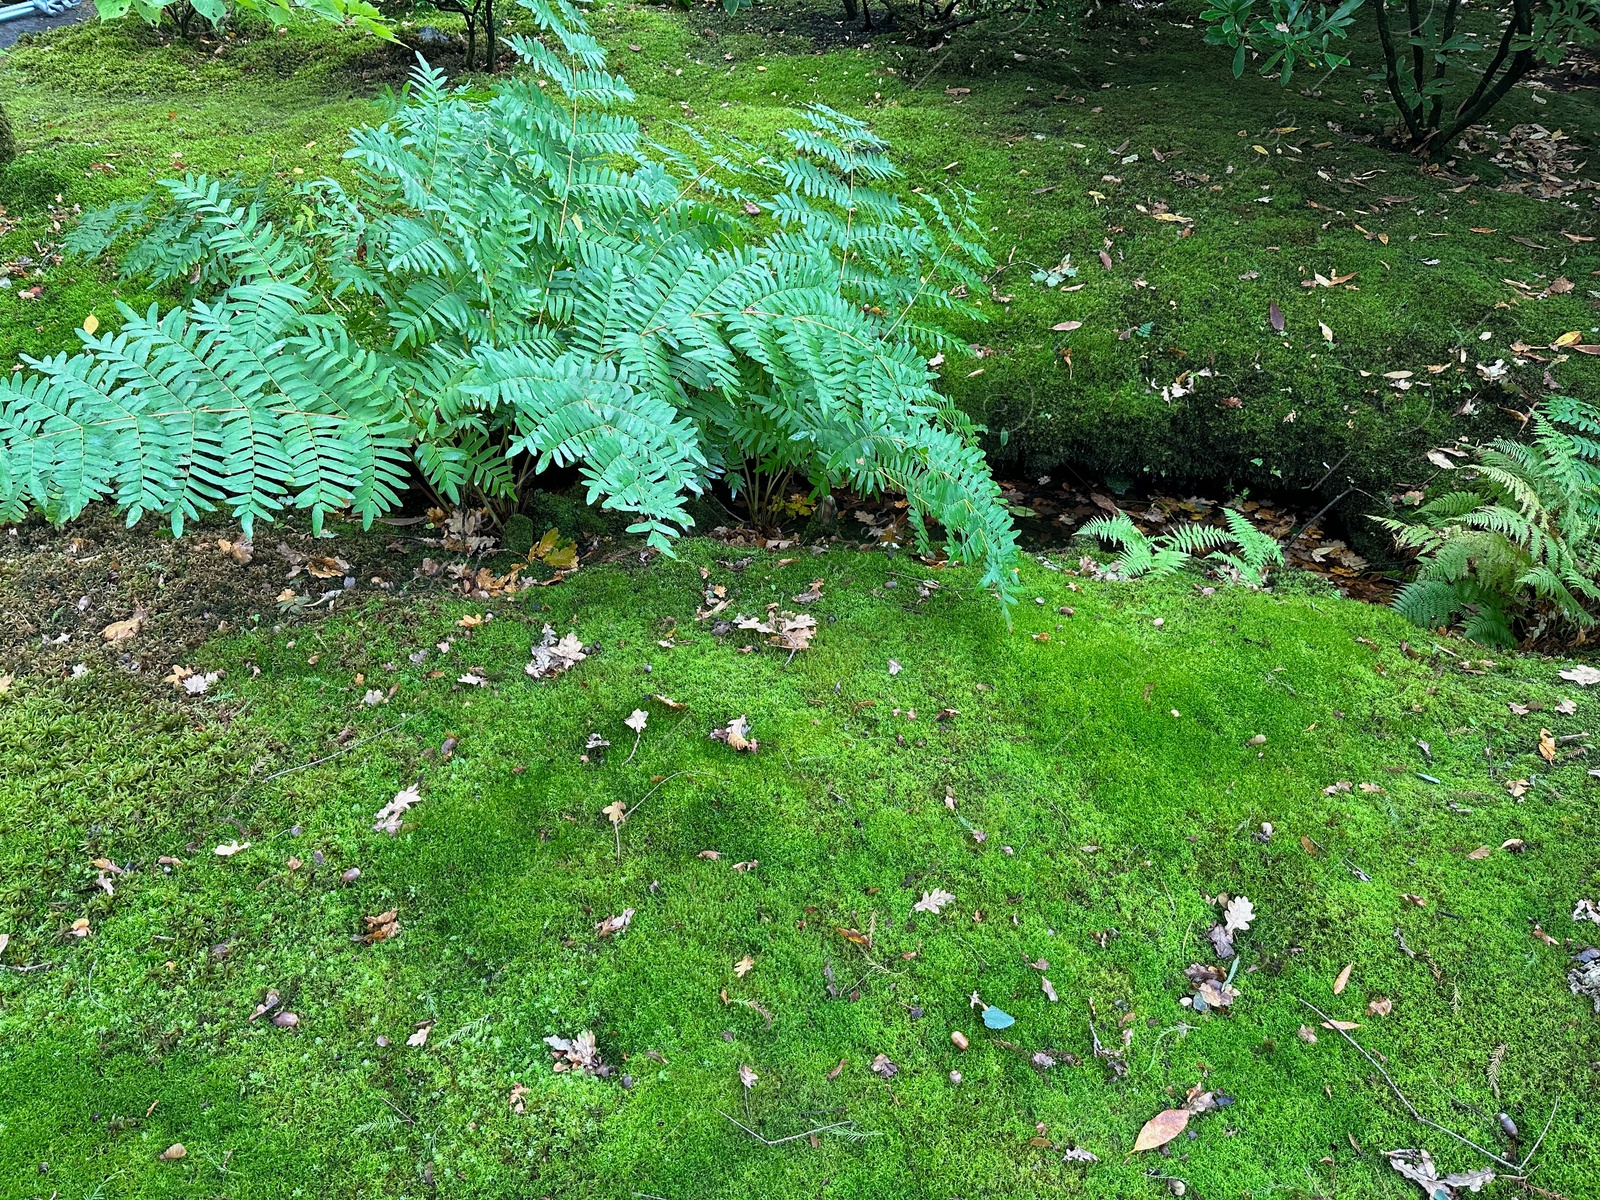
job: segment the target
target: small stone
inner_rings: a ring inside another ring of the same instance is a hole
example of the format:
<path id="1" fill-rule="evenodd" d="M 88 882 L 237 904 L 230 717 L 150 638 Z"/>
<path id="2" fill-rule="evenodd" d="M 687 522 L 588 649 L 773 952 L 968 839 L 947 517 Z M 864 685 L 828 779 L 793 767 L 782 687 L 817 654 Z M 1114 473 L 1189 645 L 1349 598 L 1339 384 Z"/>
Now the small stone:
<path id="1" fill-rule="evenodd" d="M 965 1051 L 969 1046 L 969 1040 L 965 1034 L 960 1031 L 953 1031 L 950 1036 L 951 1042 L 959 1049 Z"/>
<path id="2" fill-rule="evenodd" d="M 954 1085 L 958 1085 L 962 1083 L 963 1077 L 961 1072 L 957 1070 L 952 1070 L 949 1074 L 949 1080 Z"/>

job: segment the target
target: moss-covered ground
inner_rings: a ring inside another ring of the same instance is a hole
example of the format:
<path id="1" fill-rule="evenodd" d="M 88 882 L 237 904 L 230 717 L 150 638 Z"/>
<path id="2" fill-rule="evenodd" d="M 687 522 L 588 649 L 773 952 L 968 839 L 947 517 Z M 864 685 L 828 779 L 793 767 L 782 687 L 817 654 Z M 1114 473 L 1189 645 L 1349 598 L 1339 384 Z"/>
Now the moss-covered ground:
<path id="1" fill-rule="evenodd" d="M 0 928 L 11 935 L 0 977 L 0 1193 L 9 1196 L 416 1196 L 909 1197 L 1162 1194 L 1176 1178 L 1201 1196 L 1407 1196 L 1381 1152 L 1418 1143 L 1455 1168 L 1485 1160 L 1411 1120 L 1372 1068 L 1301 1003 L 1348 1021 L 1420 1110 L 1515 1161 L 1555 1111 L 1530 1182 L 1571 1199 L 1592 1194 L 1600 1023 L 1564 984 L 1576 901 L 1596 892 L 1595 793 L 1580 748 L 1600 709 L 1549 660 L 1462 660 L 1386 612 L 1287 584 L 1279 595 L 1172 583 L 1105 584 L 1029 564 L 1014 629 L 956 572 L 844 549 L 752 552 L 696 540 L 678 562 L 617 561 L 503 601 L 379 600 L 318 623 L 264 612 L 253 633 L 209 643 L 185 665 L 224 673 L 202 697 L 153 700 L 105 655 L 82 678 L 19 677 L 0 700 Z M 761 613 L 822 581 L 814 646 L 794 656 L 695 620 L 706 571 L 737 613 Z M 1219 894 L 1248 896 L 1258 916 L 1238 941 L 1237 1000 L 1228 1014 L 1184 1008 L 1186 966 L 1216 961 L 1208 936 Z M 1230 1098 L 1163 1154 L 1128 1154 L 1140 1126 L 1197 1085 Z M 591 657 L 550 681 L 522 671 L 544 624 L 590 643 Z M 542 1038 L 591 1030 L 615 1076 L 555 1074 Z M 421 791 L 398 837 L 372 830 L 379 809 L 412 783 Z M 760 750 L 741 754 L 706 735 L 743 713 Z M 969 1005 L 973 992 L 1017 1019 L 996 1036 Z M 392 910 L 398 935 L 365 945 L 363 918 Z M 249 1019 L 271 988 L 298 1025 Z M 720 1113 L 773 1140 L 842 1121 L 846 1127 L 769 1148 Z M 912 910 L 934 888 L 955 898 L 938 916 Z M 1553 768 L 1537 754 L 1541 728 L 1561 739 Z M 1498 1110 L 1522 1127 L 1520 1150 L 1497 1131 Z M 599 937 L 596 923 L 631 910 L 626 931 Z M 631 806 L 618 838 L 602 809 Z M 627 717 L 649 714 L 636 750 Z M 1070 1145 L 1101 1161 L 1062 1165 Z M 1093 1055 L 1096 1034 L 1126 1070 Z"/>
<path id="2" fill-rule="evenodd" d="M 1516 1162 L 1555 1112 L 1527 1185 L 1574 1200 L 1594 1194 L 1600 1022 L 1564 983 L 1568 952 L 1596 934 L 1570 914 L 1598 891 L 1595 786 L 1580 750 L 1600 710 L 1547 659 L 1496 661 L 1290 579 L 1275 595 L 1171 583 L 1105 585 L 1029 563 L 1013 629 L 954 572 L 844 550 L 756 552 L 695 540 L 678 561 L 591 563 L 565 584 L 483 604 L 395 594 L 322 621 L 281 616 L 265 594 L 257 621 L 191 652 L 183 664 L 224 674 L 202 697 L 160 696 L 99 653 L 81 678 L 19 669 L 0 702 L 0 1197 L 351 1196 L 962 1197 L 1053 1194 L 1229 1197 L 1412 1196 L 1381 1151 L 1423 1144 L 1448 1168 L 1488 1161 L 1410 1118 L 1376 1071 L 1301 1002 L 1348 1021 L 1419 1110 Z M 1354 70 L 1309 93 L 1231 77 L 1181 10 L 965 35 L 937 53 L 842 28 L 826 13 L 603 8 L 594 18 L 659 135 L 680 119 L 770 145 L 811 99 L 871 116 L 917 183 L 950 176 L 975 189 L 1002 273 L 970 338 L 995 353 L 951 369 L 951 386 L 990 426 L 994 449 L 1113 473 L 1372 496 L 1420 480 L 1419 448 L 1490 427 L 1547 386 L 1593 395 L 1596 362 L 1537 349 L 1594 321 L 1591 194 L 1549 204 L 1498 191 L 1495 165 L 1467 155 L 1441 176 L 1369 143 L 1386 117 Z M 370 41 L 298 30 L 179 45 L 135 26 L 86 25 L 19 46 L 0 60 L 0 89 L 25 153 L 0 173 L 11 284 L 0 297 L 0 348 L 10 357 L 67 348 L 84 316 L 153 299 L 97 263 L 34 267 L 72 214 L 185 169 L 298 178 L 339 170 L 343 134 L 406 62 Z M 793 657 L 695 621 L 703 569 L 752 615 L 822 582 L 815 647 Z M 1230 1014 L 1181 1006 L 1222 893 L 1252 900 Z M 1164 1154 L 1128 1154 L 1141 1124 L 1198 1085 L 1229 1097 Z M 1497 125 L 1532 119 L 1592 140 L 1594 93 L 1517 93 Z M 525 677 L 530 643 L 546 622 L 599 650 L 558 680 Z M 589 1030 L 616 1076 L 553 1074 L 543 1038 Z M 143 579 L 157 605 L 168 580 L 133 549 L 106 558 L 107 580 Z M 372 830 L 378 808 L 420 777 L 420 799 L 396 838 Z M 705 735 L 743 713 L 761 749 L 742 755 Z M 63 614 L 16 610 L 7 629 L 57 637 Z M 1071 254 L 1076 292 L 1047 291 L 1029 276 Z M 1017 1021 L 992 1035 L 969 1004 L 974 991 Z M 398 936 L 364 945 L 364 918 L 392 910 Z M 297 1025 L 249 1019 L 272 988 Z M 1475 367 L 1503 360 L 1521 395 L 1486 383 Z M 720 1113 L 774 1140 L 843 1121 L 847 1126 L 769 1148 Z M 938 916 L 911 909 L 934 888 L 956 897 Z M 629 929 L 601 938 L 595 924 L 631 909 Z M 602 809 L 641 803 L 616 835 Z M 1502 1110 L 1523 1130 L 1514 1147 L 1493 1118 Z M 1204 367 L 1194 394 L 1161 392 Z M 626 717 L 649 713 L 636 753 Z M 1063 1165 L 1071 1145 L 1100 1162 Z"/>
<path id="3" fill-rule="evenodd" d="M 990 320 L 963 332 L 993 354 L 946 367 L 948 387 L 989 427 L 991 449 L 1044 470 L 1063 459 L 1121 482 L 1162 486 L 1227 483 L 1371 510 L 1430 472 L 1421 452 L 1459 436 L 1485 437 L 1550 388 L 1596 395 L 1600 359 L 1546 349 L 1568 331 L 1595 342 L 1598 243 L 1594 189 L 1546 202 L 1496 189 L 1519 179 L 1481 153 L 1456 152 L 1439 169 L 1384 146 L 1391 111 L 1369 74 L 1379 60 L 1365 20 L 1350 41 L 1354 67 L 1286 88 L 1250 73 L 1234 81 L 1225 52 L 1204 46 L 1191 8 L 1108 9 L 1083 22 L 1048 16 L 963 32 L 933 53 L 893 32 L 861 34 L 827 6 L 761 6 L 745 15 L 607 5 L 592 19 L 639 98 L 636 113 L 663 138 L 676 120 L 773 148 L 801 105 L 817 100 L 868 117 L 894 145 L 911 187 L 952 181 L 975 191 L 999 272 L 981 303 Z M 284 184 L 339 169 L 345 127 L 372 117 L 367 98 L 404 78 L 411 51 L 299 28 L 283 34 L 242 23 L 235 38 L 187 44 L 133 25 L 86 25 L 13 49 L 0 64 L 0 89 L 27 152 L 0 176 L 0 201 L 18 224 L 0 253 L 34 255 L 34 241 L 58 239 L 45 210 L 59 193 L 68 208 L 139 192 L 175 170 L 274 172 Z M 39 299 L 0 295 L 0 355 L 64 348 L 88 311 L 107 319 L 116 283 L 102 266 L 51 268 Z M 1594 90 L 1519 89 L 1495 113 L 1494 130 L 1535 121 L 1570 138 L 1579 163 L 1600 129 Z M 430 22 L 455 30 L 459 19 L 422 9 L 404 20 L 403 37 Z M 1068 260 L 1075 272 L 1050 289 L 1031 275 Z M 431 51 L 448 67 L 460 51 Z"/>

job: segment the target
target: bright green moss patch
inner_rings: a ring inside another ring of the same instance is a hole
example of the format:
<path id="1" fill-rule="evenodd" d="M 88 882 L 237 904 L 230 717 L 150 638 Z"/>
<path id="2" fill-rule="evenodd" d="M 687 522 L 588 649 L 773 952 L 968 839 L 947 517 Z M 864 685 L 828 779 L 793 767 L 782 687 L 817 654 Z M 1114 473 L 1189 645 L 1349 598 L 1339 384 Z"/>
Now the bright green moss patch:
<path id="1" fill-rule="evenodd" d="M 588 567 L 564 585 L 485 605 L 418 599 L 204 647 L 191 665 L 227 673 L 202 700 L 154 706 L 108 671 L 54 684 L 24 677 L 0 701 L 0 919 L 7 965 L 50 968 L 0 975 L 0 1176 L 17 1195 L 585 1195 L 736 1196 L 1157 1195 L 1173 1175 L 1202 1195 L 1408 1195 L 1379 1152 L 1418 1143 L 1461 1168 L 1475 1157 L 1411 1122 L 1366 1064 L 1329 1032 L 1307 1045 L 1300 997 L 1349 1020 L 1423 1111 L 1514 1158 L 1491 1120 L 1503 1108 L 1531 1139 L 1560 1102 L 1534 1177 L 1540 1187 L 1580 1197 L 1600 1158 L 1583 1100 L 1596 1084 L 1600 1023 L 1565 986 L 1566 952 L 1535 937 L 1584 938 L 1568 914 L 1596 890 L 1594 793 L 1581 756 L 1549 768 L 1534 752 L 1541 727 L 1561 738 L 1593 727 L 1596 702 L 1541 660 L 1515 660 L 1474 674 L 1389 614 L 1290 587 L 1281 595 L 1080 581 L 1031 565 L 1013 630 L 954 573 L 842 551 L 728 569 L 729 548 L 694 541 L 682 562 Z M 738 612 L 760 612 L 823 579 L 815 647 L 793 657 L 694 621 L 704 566 Z M 1248 894 L 1260 915 L 1241 945 L 1236 1011 L 1198 1016 L 1180 1005 L 1186 965 L 1214 960 L 1207 938 L 1216 893 Z M 1199 1082 L 1237 1102 L 1197 1120 L 1173 1157 L 1125 1158 L 1140 1124 Z M 552 1073 L 542 1037 L 588 1029 L 631 1084 Z M 597 650 L 557 680 L 527 678 L 529 644 L 546 622 Z M 1043 1073 L 982 1030 L 971 992 L 1017 1017 L 1005 1039 L 1063 1060 Z M 370 829 L 379 806 L 420 777 L 422 798 L 395 839 Z M 775 1138 L 843 1120 L 849 1130 L 767 1149 L 717 1115 L 719 1108 Z M 761 750 L 740 755 L 705 735 L 743 713 Z M 270 987 L 300 1019 L 290 1030 L 247 1019 Z M 1126 1046 L 1124 1079 L 1091 1055 L 1091 1002 L 1101 1041 Z M 398 909 L 398 937 L 361 945 L 362 917 Z M 621 829 L 621 864 L 604 806 L 648 797 Z M 957 897 L 938 917 L 911 911 L 935 887 Z M 117 862 L 113 897 L 96 887 L 95 857 Z M 594 924 L 632 908 L 631 927 L 601 939 Z M 1096 1166 L 1061 1166 L 1069 1142 L 1100 1155 Z M 350 752 L 274 780 L 263 777 L 334 753 L 344 729 Z M 625 719 L 637 707 L 650 714 L 636 754 Z M 900 1068 L 890 1081 L 868 1070 L 879 1053 Z M 364 691 L 394 686 L 387 704 L 363 706 Z M 740 1065 L 761 1075 L 745 1108 Z M 872 932 L 870 953 L 835 929 Z"/>

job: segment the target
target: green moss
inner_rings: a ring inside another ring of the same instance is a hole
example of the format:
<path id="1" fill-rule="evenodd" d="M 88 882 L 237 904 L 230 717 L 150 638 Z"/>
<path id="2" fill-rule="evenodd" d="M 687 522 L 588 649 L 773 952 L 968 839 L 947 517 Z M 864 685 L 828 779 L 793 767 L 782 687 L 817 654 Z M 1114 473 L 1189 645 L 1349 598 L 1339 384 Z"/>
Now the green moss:
<path id="1" fill-rule="evenodd" d="M 1378 60 L 1364 23 L 1350 45 L 1358 63 L 1303 92 L 1228 73 L 1227 55 L 1203 46 L 1186 10 L 1153 17 L 1115 10 L 1080 25 L 1041 17 L 1008 32 L 967 30 L 935 55 L 882 33 L 866 38 L 841 27 L 832 8 L 762 9 L 742 17 L 608 5 L 593 20 L 640 99 L 635 109 L 654 134 L 672 139 L 680 119 L 774 147 L 799 106 L 816 100 L 871 117 L 916 184 L 949 178 L 976 191 L 1000 272 L 982 306 L 992 319 L 962 332 L 993 354 L 945 366 L 951 392 L 986 425 L 997 462 L 1043 472 L 1065 459 L 1081 469 L 1159 486 L 1234 485 L 1369 508 L 1430 472 L 1419 452 L 1458 436 L 1478 437 L 1509 426 L 1506 413 L 1545 391 L 1544 370 L 1567 392 L 1594 394 L 1600 370 L 1594 358 L 1514 363 L 1513 343 L 1542 348 L 1569 329 L 1594 334 L 1590 244 L 1567 239 L 1597 234 L 1593 209 L 1497 192 L 1498 166 L 1463 154 L 1442 174 L 1373 144 L 1390 113 L 1364 74 Z M 404 76 L 411 52 L 324 30 L 241 27 L 234 38 L 191 45 L 128 22 L 82 25 L 14 49 L 0 66 L 0 96 L 12 110 L 24 154 L 0 176 L 0 202 L 22 219 L 0 252 L 31 254 L 33 240 L 55 237 L 47 209 L 56 196 L 87 208 L 142 189 L 175 169 L 274 174 L 283 182 L 340 170 L 345 128 L 374 114 L 363 98 Z M 102 265 L 70 263 L 49 271 L 39 300 L 0 297 L 0 342 L 10 355 L 66 349 L 88 311 L 106 321 L 119 297 L 142 308 L 152 297 L 116 283 Z M 1544 92 L 1538 105 L 1521 89 L 1496 116 L 1499 127 L 1534 119 L 1583 141 L 1596 129 L 1594 92 Z M 1070 254 L 1078 272 L 1062 294 L 1029 279 Z M 1572 292 L 1524 299 L 1504 279 L 1542 287 L 1563 275 Z M 422 8 L 406 19 L 454 30 L 460 19 Z M 1485 382 L 1476 366 L 1506 363 L 1509 385 Z M 1317 275 L 1352 278 L 1333 288 L 1301 286 Z M 1272 303 L 1285 317 L 1281 335 L 1267 319 Z M 1157 222 L 1162 206 L 1192 222 Z M 1084 324 L 1065 335 L 1050 328 L 1070 319 Z"/>
<path id="2" fill-rule="evenodd" d="M 204 699 L 154 707 L 112 670 L 58 683 L 21 678 L 0 702 L 0 911 L 8 964 L 52 963 L 50 970 L 0 976 L 0 1177 L 73 1195 L 113 1186 L 120 1195 L 580 1195 L 813 1196 L 825 1185 L 843 1195 L 1156 1195 L 1169 1174 L 1203 1195 L 1267 1194 L 1404 1194 L 1379 1152 L 1420 1142 L 1452 1166 L 1472 1158 L 1413 1122 L 1347 1045 L 1295 1036 L 1312 1018 L 1298 997 L 1351 1020 L 1419 1107 L 1488 1145 L 1500 1109 L 1535 1131 L 1561 1100 L 1536 1176 L 1545 1189 L 1581 1196 L 1600 1154 L 1580 1099 L 1594 1089 L 1600 1025 L 1564 985 L 1565 952 L 1529 936 L 1534 924 L 1567 938 L 1573 900 L 1593 893 L 1594 790 L 1579 758 L 1548 769 L 1534 752 L 1541 726 L 1561 736 L 1592 727 L 1595 700 L 1555 681 L 1556 663 L 1519 659 L 1472 675 L 1390 614 L 1305 591 L 1195 593 L 1192 579 L 1151 586 L 1094 584 L 1030 566 L 1014 630 L 964 590 L 971 576 L 837 550 L 779 567 L 775 553 L 733 572 L 724 546 L 691 541 L 681 563 L 588 567 L 562 586 L 483 606 L 417 599 L 202 648 L 192 665 L 227 673 Z M 703 566 L 746 613 L 824 581 L 816 646 L 793 658 L 695 623 Z M 1240 999 L 1232 1015 L 1198 1017 L 1179 1005 L 1185 965 L 1212 959 L 1205 935 L 1217 892 L 1249 895 L 1261 915 L 1241 941 Z M 1234 1097 L 1169 1158 L 1125 1158 L 1139 1125 L 1196 1082 Z M 633 1084 L 552 1074 L 541 1038 L 584 1029 Z M 597 645 L 591 658 L 552 682 L 525 677 L 528 645 L 544 622 Z M 967 1000 L 973 990 L 1017 1017 L 1009 1041 L 1082 1059 L 1041 1074 L 983 1030 Z M 378 806 L 420 776 L 422 800 L 394 840 L 369 829 Z M 776 1137 L 847 1119 L 851 1133 L 764 1149 L 718 1110 Z M 705 733 L 744 712 L 762 749 L 738 756 Z M 1028 1143 L 1037 1125 L 1102 1157 L 1088 1169 Z M 1129 1037 L 1125 1079 L 1091 1056 L 1091 1002 L 1103 1041 Z M 247 1019 L 268 986 L 301 1018 L 291 1031 Z M 399 937 L 358 946 L 363 915 L 399 909 Z M 97 856 L 127 866 L 109 897 L 94 885 Z M 935 886 L 958 898 L 940 917 L 910 907 Z M 603 807 L 640 804 L 621 831 L 621 861 Z M 266 778 L 333 753 L 345 725 L 365 741 L 317 766 Z M 633 907 L 629 930 L 602 940 L 594 923 Z M 651 714 L 636 754 L 623 720 L 637 706 Z M 385 706 L 361 705 L 374 680 L 400 686 Z M 873 931 L 870 954 L 837 935 L 836 926 Z M 1031 961 L 1043 956 L 1060 1002 L 1047 1001 Z M 881 1052 L 900 1068 L 887 1084 L 867 1068 Z M 1527 851 L 1465 857 L 1516 836 Z M 736 1076 L 745 1063 L 762 1077 L 746 1099 Z M 456 619 L 489 608 L 496 619 L 469 631 Z M 1546 706 L 1529 717 L 1507 716 L 1506 700 Z M 435 1022 L 425 1047 L 404 1044 L 422 1021 Z M 1374 996 L 1395 1001 L 1388 1018 L 1365 1016 Z M 1356 967 L 1342 997 L 1330 987 L 1346 962 Z M 593 732 L 613 748 L 581 760 Z M 1382 788 L 1326 793 L 1340 779 Z M 1519 801 L 1504 784 L 1537 780 Z M 188 1158 L 155 1160 L 174 1141 Z M 83 915 L 89 937 L 62 936 Z"/>

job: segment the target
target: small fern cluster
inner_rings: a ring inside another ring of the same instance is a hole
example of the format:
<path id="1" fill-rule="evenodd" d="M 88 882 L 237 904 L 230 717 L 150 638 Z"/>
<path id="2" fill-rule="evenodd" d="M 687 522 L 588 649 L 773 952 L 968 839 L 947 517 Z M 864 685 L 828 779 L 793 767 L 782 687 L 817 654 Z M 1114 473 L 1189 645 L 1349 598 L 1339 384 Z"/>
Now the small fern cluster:
<path id="1" fill-rule="evenodd" d="M 966 350 L 938 326 L 987 263 L 964 194 L 898 196 L 887 147 L 859 121 L 818 106 L 777 158 L 678 129 L 674 147 L 650 142 L 619 108 L 633 97 L 569 0 L 523 0 L 541 34 L 512 40 L 529 71 L 473 99 L 423 64 L 381 124 L 352 132 L 353 187 L 325 179 L 301 186 L 288 202 L 237 181 L 190 177 L 82 222 L 71 248 L 92 255 L 129 242 L 123 270 L 185 291 L 187 302 L 164 313 L 124 310 L 120 329 L 85 335 L 81 353 L 32 362 L 33 372 L 0 382 L 0 517 L 16 517 L 31 503 L 59 521 L 101 498 L 174 525 L 224 506 L 246 526 L 286 508 L 376 516 L 394 505 L 414 468 L 443 499 L 514 500 L 528 478 L 552 465 L 577 463 L 593 500 L 637 517 L 633 529 L 663 551 L 691 521 L 684 503 L 715 480 L 794 471 L 818 489 L 905 493 L 917 539 L 929 549 L 938 525 L 951 556 L 985 565 L 984 585 L 1010 595 L 1016 535 L 970 424 L 936 388 L 928 363 Z"/>
<path id="2" fill-rule="evenodd" d="M 1181 571 L 1192 558 L 1213 562 L 1226 578 L 1255 587 L 1263 587 L 1271 568 L 1283 562 L 1282 550 L 1275 539 L 1255 528 L 1244 516 L 1232 509 L 1223 509 L 1226 528 L 1195 523 L 1175 529 L 1154 539 L 1145 535 L 1124 512 L 1087 521 L 1077 532 L 1115 546 L 1119 552 L 1107 572 L 1128 580 L 1145 576 L 1163 577 Z"/>
<path id="3" fill-rule="evenodd" d="M 1600 410 L 1582 401 L 1558 396 L 1530 416 L 1531 442 L 1497 439 L 1479 447 L 1472 466 L 1459 472 L 1462 484 L 1427 500 L 1409 519 L 1377 518 L 1401 549 L 1416 554 L 1419 573 L 1396 594 L 1395 607 L 1409 619 L 1430 629 L 1459 622 L 1466 637 L 1489 644 L 1513 646 L 1519 624 L 1531 638 L 1558 626 L 1586 628 L 1595 624 L 1600 596 Z"/>

